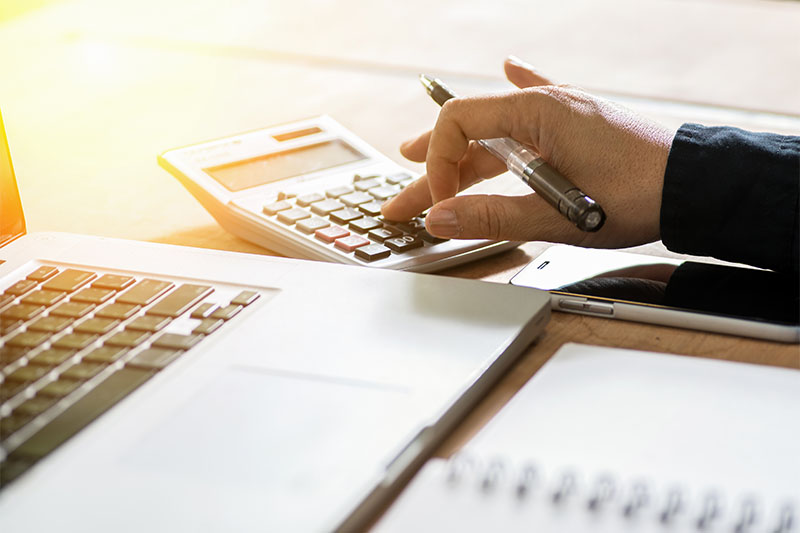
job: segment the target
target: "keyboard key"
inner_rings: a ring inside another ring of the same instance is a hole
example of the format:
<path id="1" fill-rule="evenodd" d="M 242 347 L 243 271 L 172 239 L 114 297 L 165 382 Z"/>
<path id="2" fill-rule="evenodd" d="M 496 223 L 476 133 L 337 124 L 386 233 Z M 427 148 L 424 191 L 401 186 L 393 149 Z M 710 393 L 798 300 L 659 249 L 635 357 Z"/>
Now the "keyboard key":
<path id="1" fill-rule="evenodd" d="M 382 243 L 387 239 L 399 236 L 401 235 L 401 232 L 395 228 L 389 227 L 385 227 L 372 230 L 368 233 L 368 237 L 373 240 L 377 242 Z"/>
<path id="2" fill-rule="evenodd" d="M 353 252 L 356 248 L 370 244 L 370 242 L 368 239 L 355 235 L 352 235 L 335 240 L 335 246 L 338 248 L 343 250 L 347 252 Z"/>
<path id="3" fill-rule="evenodd" d="M 41 266 L 29 274 L 26 278 L 32 280 L 39 282 L 45 281 L 56 275 L 58 273 L 58 269 L 56 267 L 48 266 Z"/>
<path id="4" fill-rule="evenodd" d="M 354 188 L 358 191 L 366 191 L 372 188 L 379 187 L 382 183 L 378 179 L 369 179 L 362 181 L 354 183 Z"/>
<path id="5" fill-rule="evenodd" d="M 153 347 L 177 350 L 188 350 L 204 338 L 200 335 L 185 335 L 170 333 L 164 333 L 154 340 L 152 344 Z"/>
<path id="6" fill-rule="evenodd" d="M 72 350 L 80 350 L 89 345 L 97 339 L 97 335 L 85 333 L 71 333 L 60 338 L 53 342 L 52 346 L 56 348 Z"/>
<path id="7" fill-rule="evenodd" d="M 119 296 L 115 301 L 117 303 L 124 303 L 144 306 L 149 304 L 169 289 L 175 285 L 170 282 L 151 279 L 144 279 Z"/>
<path id="8" fill-rule="evenodd" d="M 335 199 L 347 194 L 353 192 L 353 188 L 346 186 L 338 186 L 325 191 L 327 197 Z"/>
<path id="9" fill-rule="evenodd" d="M 28 365 L 19 368 L 7 376 L 3 386 L 7 386 L 7 382 L 30 383 L 38 380 L 47 375 L 50 371 L 47 367 Z"/>
<path id="10" fill-rule="evenodd" d="M 0 335 L 5 335 L 11 332 L 21 326 L 24 322 L 18 319 L 0 319 Z"/>
<path id="11" fill-rule="evenodd" d="M 66 380 L 59 379 L 48 384 L 37 392 L 37 396 L 44 396 L 56 398 L 61 398 L 66 396 L 71 393 L 81 385 L 81 383 L 76 381 Z"/>
<path id="12" fill-rule="evenodd" d="M 213 292 L 213 288 L 207 285 L 183 284 L 169 294 L 147 311 L 146 314 L 176 318 L 192 307 L 201 300 Z"/>
<path id="13" fill-rule="evenodd" d="M 2 387 L 0 387 L 0 402 L 4 402 L 18 394 L 24 391 L 29 385 L 29 383 L 20 381 L 9 381 L 7 380 L 2 383 Z"/>
<path id="14" fill-rule="evenodd" d="M 22 321 L 26 321 L 40 314 L 45 308 L 44 306 L 40 306 L 27 304 L 17 304 L 9 307 L 0 314 L 0 319 L 1 319 L 7 322 Z"/>
<path id="15" fill-rule="evenodd" d="M 139 305 L 117 303 L 113 303 L 105 306 L 97 311 L 95 315 L 99 317 L 112 318 L 123 320 L 133 316 L 140 309 Z"/>
<path id="16" fill-rule="evenodd" d="M 71 297 L 71 301 L 76 301 L 93 303 L 98 305 L 107 301 L 115 294 L 115 291 L 111 289 L 93 287 L 91 288 L 87 288 L 80 291 Z"/>
<path id="17" fill-rule="evenodd" d="M 70 367 L 62 373 L 59 377 L 60 378 L 75 380 L 80 381 L 85 381 L 90 379 L 101 372 L 107 366 L 103 364 L 81 362 Z"/>
<path id="18" fill-rule="evenodd" d="M 377 187 L 369 190 L 368 193 L 378 200 L 384 201 L 394 196 L 400 192 L 401 188 L 397 186 L 386 185 L 386 186 Z"/>
<path id="19" fill-rule="evenodd" d="M 15 300 L 15 296 L 10 294 L 0 294 L 0 309 L 1 309 Z"/>
<path id="20" fill-rule="evenodd" d="M 399 237 L 395 237 L 385 240 L 384 244 L 397 253 L 403 253 L 418 248 L 423 247 L 424 243 L 420 238 L 412 235 L 404 235 Z"/>
<path id="21" fill-rule="evenodd" d="M 340 202 L 332 199 L 328 199 L 312 204 L 311 211 L 316 214 L 321 216 L 325 216 L 329 214 L 334 211 L 340 210 L 346 206 Z"/>
<path id="22" fill-rule="evenodd" d="M 37 396 L 22 403 L 14 410 L 14 414 L 21 414 L 31 417 L 36 417 L 48 409 L 58 401 L 57 398 L 45 396 Z"/>
<path id="23" fill-rule="evenodd" d="M 33 331 L 26 331 L 17 334 L 5 342 L 8 346 L 24 348 L 33 348 L 42 343 L 50 337 L 51 333 L 47 332 Z"/>
<path id="24" fill-rule="evenodd" d="M 208 335 L 212 333 L 217 330 L 220 326 L 224 324 L 224 320 L 211 318 L 207 318 L 202 320 L 201 320 L 200 324 L 196 326 L 192 333 L 196 335 Z"/>
<path id="25" fill-rule="evenodd" d="M 226 320 L 226 321 L 232 318 L 242 310 L 243 306 L 239 305 L 232 304 L 220 308 L 215 311 L 212 314 L 210 318 L 216 318 Z"/>
<path id="26" fill-rule="evenodd" d="M 27 331 L 41 331 L 53 333 L 56 333 L 61 331 L 73 323 L 74 319 L 67 317 L 63 317 L 51 315 L 49 316 L 41 317 L 36 320 L 27 327 Z"/>
<path id="27" fill-rule="evenodd" d="M 16 348 L 5 346 L 0 349 L 0 368 L 7 366 L 19 359 L 24 355 L 28 350 L 20 348 Z M 0 389 L 1 391 L 5 385 L 0 384 Z"/>
<path id="28" fill-rule="evenodd" d="M 315 236 L 319 239 L 329 243 L 335 242 L 334 241 L 339 238 L 344 237 L 350 234 L 350 232 L 339 226 L 334 225 L 315 231 Z"/>
<path id="29" fill-rule="evenodd" d="M 431 244 L 435 244 L 445 242 L 449 239 L 445 239 L 434 236 L 427 231 L 428 230 L 423 230 L 418 233 L 418 235 L 422 240 Z"/>
<path id="30" fill-rule="evenodd" d="M 102 346 L 91 351 L 83 357 L 83 361 L 93 362 L 105 364 L 109 364 L 114 362 L 127 352 L 129 348 L 117 346 Z"/>
<path id="31" fill-rule="evenodd" d="M 363 217 L 363 215 L 358 209 L 352 208 L 345 208 L 334 212 L 330 213 L 330 218 L 332 222 L 339 224 L 345 224 L 353 220 Z"/>
<path id="32" fill-rule="evenodd" d="M 96 307 L 94 304 L 82 302 L 73 302 L 66 302 L 59 305 L 50 311 L 50 315 L 70 317 L 73 318 L 80 318 L 88 314 Z"/>
<path id="33" fill-rule="evenodd" d="M 372 196 L 363 192 L 357 192 L 350 193 L 342 196 L 338 199 L 347 206 L 350 207 L 355 207 L 361 204 L 369 202 L 373 200 Z"/>
<path id="34" fill-rule="evenodd" d="M 65 293 L 56 291 L 44 290 L 39 290 L 26 295 L 20 302 L 33 305 L 40 305 L 49 306 L 65 298 Z"/>
<path id="35" fill-rule="evenodd" d="M 380 244 L 371 244 L 355 249 L 355 256 L 366 261 L 370 262 L 388 257 L 389 257 L 391 253 L 390 249 Z"/>
<path id="36" fill-rule="evenodd" d="M 218 307 L 218 305 L 213 303 L 203 303 L 194 310 L 191 314 L 191 318 L 200 319 L 206 318 L 212 314 Z"/>
<path id="37" fill-rule="evenodd" d="M 113 335 L 105 341 L 104 345 L 115 346 L 121 346 L 131 348 L 137 346 L 146 340 L 151 334 L 146 331 L 139 331 L 126 329 Z"/>
<path id="38" fill-rule="evenodd" d="M 131 276 L 116 275 L 110 274 L 105 274 L 92 283 L 92 287 L 107 289 L 118 291 L 125 289 L 134 283 L 135 279 Z"/>
<path id="39" fill-rule="evenodd" d="M 120 322 L 119 320 L 108 318 L 93 317 L 83 321 L 75 326 L 73 331 L 77 332 L 101 335 L 107 333 L 116 327 Z"/>
<path id="40" fill-rule="evenodd" d="M 282 211 L 278 213 L 278 220 L 284 224 L 291 225 L 299 221 L 308 218 L 312 215 L 305 210 L 300 208 L 294 208 L 286 211 Z"/>
<path id="41" fill-rule="evenodd" d="M 260 296 L 258 292 L 249 290 L 244 290 L 231 300 L 230 304 L 247 306 L 257 300 Z"/>
<path id="42" fill-rule="evenodd" d="M 319 193 L 311 193 L 298 196 L 296 200 L 296 204 L 301 207 L 307 207 L 312 204 L 316 202 L 324 200 L 326 197 Z"/>
<path id="43" fill-rule="evenodd" d="M 38 285 L 37 281 L 25 279 L 16 282 L 5 290 L 5 294 L 16 296 L 20 296 L 25 294 L 30 291 Z"/>
<path id="44" fill-rule="evenodd" d="M 72 292 L 79 288 L 90 281 L 96 278 L 96 273 L 74 269 L 66 269 L 45 283 L 41 288 L 65 292 Z"/>
<path id="45" fill-rule="evenodd" d="M 263 212 L 268 215 L 272 216 L 277 214 L 278 212 L 290 209 L 292 207 L 291 203 L 284 200 L 279 200 L 279 201 L 263 206 Z"/>
<path id="46" fill-rule="evenodd" d="M 13 434 L 20 429 L 32 419 L 32 416 L 19 413 L 15 413 L 7 417 L 0 418 L 0 440 L 3 440 Z"/>
<path id="47" fill-rule="evenodd" d="M 313 217 L 304 220 L 298 221 L 296 225 L 297 229 L 302 232 L 308 234 L 314 233 L 316 230 L 324 228 L 329 226 L 331 224 L 326 220 L 319 217 Z"/>
<path id="48" fill-rule="evenodd" d="M 177 358 L 181 353 L 180 351 L 160 348 L 151 348 L 138 353 L 133 359 L 127 363 L 128 366 L 145 370 L 153 370 L 157 371 L 163 369 Z"/>
<path id="49" fill-rule="evenodd" d="M 28 364 L 50 367 L 56 367 L 72 357 L 77 352 L 73 350 L 53 349 L 49 349 L 41 352 L 30 360 Z"/>
<path id="50" fill-rule="evenodd" d="M 171 322 L 171 318 L 169 317 L 153 315 L 144 315 L 136 318 L 125 327 L 128 329 L 142 331 L 147 331 L 153 333 L 162 329 Z"/>
<path id="51" fill-rule="evenodd" d="M 393 185 L 397 185 L 409 179 L 413 179 L 411 175 L 406 173 L 395 173 L 397 174 L 390 175 L 386 177 L 386 182 Z"/>
<path id="52" fill-rule="evenodd" d="M 40 458 L 46 455 L 146 381 L 152 376 L 154 372 L 128 368 L 123 368 L 110 376 L 55 418 L 53 422 L 44 427 L 10 454 L 11 459 L 18 457 Z"/>
<path id="53" fill-rule="evenodd" d="M 382 203 L 380 202 L 375 201 L 363 204 L 358 206 L 358 209 L 367 215 L 374 217 L 381 215 L 381 209 Z"/>
<path id="54" fill-rule="evenodd" d="M 404 232 L 415 235 L 424 230 L 425 230 L 424 220 L 417 218 L 408 221 L 402 222 L 396 222 L 386 221 L 387 223 L 392 225 Z"/>

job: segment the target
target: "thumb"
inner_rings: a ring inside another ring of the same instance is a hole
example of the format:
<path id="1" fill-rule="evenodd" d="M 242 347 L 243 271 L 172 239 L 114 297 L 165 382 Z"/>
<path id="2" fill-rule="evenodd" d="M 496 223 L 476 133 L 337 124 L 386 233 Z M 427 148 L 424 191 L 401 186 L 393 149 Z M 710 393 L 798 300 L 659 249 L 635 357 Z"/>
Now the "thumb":
<path id="1" fill-rule="evenodd" d="M 523 196 L 477 195 L 456 196 L 440 202 L 432 207 L 426 218 L 426 229 L 433 235 L 444 238 L 506 240 L 515 241 L 545 240 L 552 241 L 574 240 L 576 230 L 541 198 L 534 194 Z"/>
<path id="2" fill-rule="evenodd" d="M 504 69 L 508 80 L 520 88 L 547 85 L 557 85 L 556 81 L 546 76 L 529 64 L 513 55 L 509 55 L 504 62 Z"/>

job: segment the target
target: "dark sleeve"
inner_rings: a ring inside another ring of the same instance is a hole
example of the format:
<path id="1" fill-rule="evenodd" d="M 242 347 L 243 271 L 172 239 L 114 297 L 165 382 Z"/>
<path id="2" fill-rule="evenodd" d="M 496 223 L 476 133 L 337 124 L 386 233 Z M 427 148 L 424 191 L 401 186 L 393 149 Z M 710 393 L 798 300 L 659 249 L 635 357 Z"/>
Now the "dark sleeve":
<path id="1" fill-rule="evenodd" d="M 800 192 L 800 137 L 763 133 L 754 133 L 730 127 L 706 127 L 695 124 L 685 124 L 677 132 L 670 152 L 665 174 L 660 219 L 662 240 L 667 248 L 676 252 L 709 256 L 779 271 L 798 273 L 799 266 L 800 226 L 798 215 Z"/>

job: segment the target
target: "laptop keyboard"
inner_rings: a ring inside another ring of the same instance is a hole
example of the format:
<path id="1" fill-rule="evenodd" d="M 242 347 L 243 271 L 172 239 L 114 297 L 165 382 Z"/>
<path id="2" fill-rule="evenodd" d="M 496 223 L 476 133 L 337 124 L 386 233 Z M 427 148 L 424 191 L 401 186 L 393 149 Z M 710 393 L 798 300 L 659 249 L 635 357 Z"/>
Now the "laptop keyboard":
<path id="1" fill-rule="evenodd" d="M 5 485 L 127 395 L 232 319 L 260 296 L 259 290 L 186 283 L 77 269 L 41 266 L 0 293 L 0 486 Z"/>

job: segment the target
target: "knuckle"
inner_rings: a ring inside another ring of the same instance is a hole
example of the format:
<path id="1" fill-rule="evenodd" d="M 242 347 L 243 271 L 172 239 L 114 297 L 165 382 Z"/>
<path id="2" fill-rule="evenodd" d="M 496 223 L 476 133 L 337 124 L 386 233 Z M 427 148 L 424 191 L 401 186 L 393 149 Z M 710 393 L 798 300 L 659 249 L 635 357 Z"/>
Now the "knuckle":
<path id="1" fill-rule="evenodd" d="M 481 202 L 478 209 L 479 221 L 479 225 L 481 233 L 486 238 L 494 240 L 500 238 L 505 218 L 504 210 L 498 203 Z"/>

